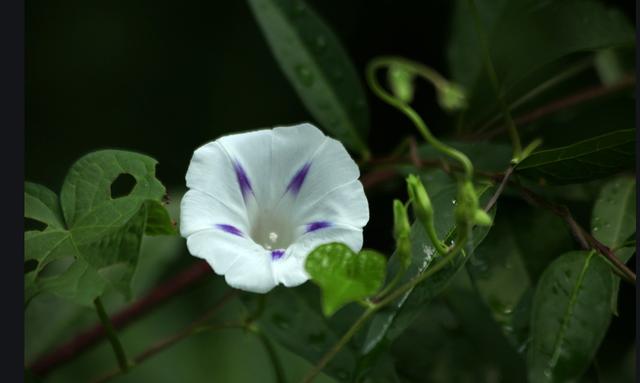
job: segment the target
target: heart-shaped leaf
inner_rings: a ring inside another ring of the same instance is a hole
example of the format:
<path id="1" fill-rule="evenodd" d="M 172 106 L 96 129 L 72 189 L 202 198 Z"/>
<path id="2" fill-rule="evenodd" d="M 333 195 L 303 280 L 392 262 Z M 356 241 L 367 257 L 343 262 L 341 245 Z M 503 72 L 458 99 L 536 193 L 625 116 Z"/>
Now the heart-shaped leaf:
<path id="1" fill-rule="evenodd" d="M 306 269 L 313 281 L 321 287 L 323 292 L 323 312 L 326 316 L 330 316 L 347 303 L 357 301 L 373 295 L 380 289 L 385 277 L 386 258 L 381 254 L 371 250 L 364 250 L 359 253 L 355 253 L 346 245 L 339 243 L 330 243 L 319 246 L 308 255 L 305 265 Z"/>

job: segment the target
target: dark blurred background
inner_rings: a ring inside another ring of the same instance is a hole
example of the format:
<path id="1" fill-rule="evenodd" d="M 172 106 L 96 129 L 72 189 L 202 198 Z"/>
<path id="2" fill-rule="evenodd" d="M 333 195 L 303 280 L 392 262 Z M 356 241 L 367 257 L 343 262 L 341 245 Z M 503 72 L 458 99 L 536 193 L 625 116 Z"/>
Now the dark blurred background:
<path id="1" fill-rule="evenodd" d="M 278 67 L 245 1 L 132 1 L 28 0 L 26 4 L 26 63 L 26 135 L 25 178 L 59 191 L 67 170 L 74 161 L 87 152 L 102 148 L 119 148 L 143 152 L 157 159 L 159 179 L 171 190 L 183 188 L 186 169 L 194 149 L 206 142 L 228 133 L 313 120 Z M 310 4 L 338 35 L 360 73 L 371 58 L 381 54 L 399 54 L 424 63 L 448 76 L 445 55 L 452 1 L 349 0 L 308 0 Z M 375 155 L 384 155 L 414 128 L 396 112 L 376 99 L 367 91 L 372 123 L 369 141 Z M 369 195 L 373 218 L 365 232 L 366 246 L 391 250 L 389 196 Z M 433 89 L 423 86 L 418 89 L 416 103 L 434 131 L 440 134 L 450 133 L 440 128 L 447 117 L 437 106 Z M 635 3 L 630 1 L 605 1 L 625 11 L 631 20 L 635 19 Z M 633 292 L 624 286 L 620 304 L 633 304 Z M 151 331 L 138 341 L 141 345 L 155 339 Z M 621 340 L 630 334 L 623 331 L 617 335 Z M 235 350 L 239 359 L 246 348 Z M 99 352 L 110 358 L 108 348 Z"/>

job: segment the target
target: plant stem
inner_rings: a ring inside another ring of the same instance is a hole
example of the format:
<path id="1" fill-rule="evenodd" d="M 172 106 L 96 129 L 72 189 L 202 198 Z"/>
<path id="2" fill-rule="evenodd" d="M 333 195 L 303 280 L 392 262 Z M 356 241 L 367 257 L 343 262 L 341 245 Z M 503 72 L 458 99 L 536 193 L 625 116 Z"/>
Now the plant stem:
<path id="1" fill-rule="evenodd" d="M 512 110 L 519 107 L 548 90 L 591 67 L 593 60 L 592 58 L 588 58 L 577 63 L 566 70 L 548 79 L 537 86 L 511 103 Z M 473 132 L 471 136 L 476 137 L 481 135 L 489 129 L 493 127 L 495 123 L 499 121 L 501 117 L 502 111 L 500 113 L 489 120 L 481 127 Z M 520 121 L 517 116 L 514 121 L 516 125 L 520 125 Z"/>
<path id="2" fill-rule="evenodd" d="M 130 369 L 138 366 L 147 359 L 172 346 L 182 340 L 196 333 L 209 330 L 236 328 L 241 329 L 246 328 L 246 324 L 219 324 L 207 325 L 207 323 L 223 306 L 236 296 L 236 291 L 230 290 L 208 310 L 201 316 L 180 331 L 155 343 L 141 353 L 134 357 L 133 363 L 129 365 Z M 122 369 L 114 369 L 94 380 L 94 382 L 99 383 L 106 382 L 123 373 Z"/>
<path id="3" fill-rule="evenodd" d="M 105 310 L 100 298 L 99 297 L 94 300 L 94 304 L 98 315 L 110 342 L 118 363 L 120 369 L 123 373 L 128 371 L 129 367 L 129 363 L 127 358 L 123 347 L 115 331 L 108 315 Z"/>
<path id="4" fill-rule="evenodd" d="M 305 376 L 302 381 L 306 383 L 312 382 L 326 365 L 358 331 L 375 312 L 380 306 L 376 305 L 376 307 L 367 309 L 349 329 L 340 339 L 318 362 Z"/>
<path id="5" fill-rule="evenodd" d="M 502 110 L 508 129 L 513 148 L 513 159 L 517 162 L 520 160 L 522 148 L 519 135 L 511 114 L 510 110 L 501 93 L 498 79 L 491 56 L 488 44 L 488 40 L 477 8 L 474 0 L 468 0 L 475 26 L 482 48 L 485 66 L 496 95 L 499 105 Z"/>
<path id="6" fill-rule="evenodd" d="M 513 166 L 509 166 L 505 172 L 503 177 L 496 191 L 489 201 L 484 209 L 487 213 L 495 204 L 502 193 L 512 174 L 514 169 Z"/>
<path id="7" fill-rule="evenodd" d="M 426 124 L 414 109 L 404 102 L 396 98 L 386 91 L 379 83 L 375 74 L 378 69 L 399 63 L 397 58 L 389 57 L 379 57 L 372 60 L 367 67 L 367 81 L 374 93 L 384 101 L 404 113 L 414 124 L 426 141 L 441 152 L 459 161 L 464 169 L 467 179 L 471 179 L 473 175 L 473 166 L 471 162 L 465 154 L 444 144 L 433 136 Z M 410 61 L 403 59 L 404 64 Z"/>
<path id="8" fill-rule="evenodd" d="M 270 360 L 273 367 L 275 378 L 277 383 L 286 383 L 286 375 L 283 367 L 272 343 L 262 332 L 257 329 L 251 331 L 258 337 L 261 342 Z"/>
<path id="9" fill-rule="evenodd" d="M 227 329 L 244 329 L 243 324 L 224 324 L 220 325 L 201 326 L 194 328 L 187 328 L 171 336 L 157 342 L 135 357 L 134 360 L 130 367 L 133 368 L 140 366 L 146 360 L 167 349 L 190 336 L 200 332 Z M 118 369 L 114 369 L 91 381 L 94 383 L 104 383 L 109 381 L 116 377 L 120 376 L 123 372 Z"/>
<path id="10" fill-rule="evenodd" d="M 524 198 L 528 202 L 533 205 L 547 209 L 565 221 L 567 225 L 576 239 L 584 249 L 592 249 L 596 250 L 610 262 L 614 271 L 618 274 L 626 281 L 635 284 L 636 282 L 636 274 L 632 271 L 616 257 L 614 253 L 605 245 L 600 242 L 576 222 L 568 208 L 564 206 L 560 206 L 548 201 L 541 196 L 537 195 L 532 191 L 518 184 L 516 184 Z"/>
<path id="11" fill-rule="evenodd" d="M 366 310 L 335 345 L 329 350 L 307 374 L 303 380 L 304 383 L 312 382 L 313 380 L 327 364 L 339 351 L 359 330 L 372 315 L 378 310 L 391 303 L 423 281 L 434 274 L 451 261 L 457 254 L 461 247 L 456 246 L 445 256 L 438 262 L 430 268 L 422 273 L 416 276 L 374 304 L 374 306 Z"/>

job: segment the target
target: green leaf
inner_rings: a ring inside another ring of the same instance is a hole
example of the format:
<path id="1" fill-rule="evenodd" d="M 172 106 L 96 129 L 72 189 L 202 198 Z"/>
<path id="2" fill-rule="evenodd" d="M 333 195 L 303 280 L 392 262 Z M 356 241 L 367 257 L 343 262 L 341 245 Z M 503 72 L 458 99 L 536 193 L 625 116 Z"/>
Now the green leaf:
<path id="1" fill-rule="evenodd" d="M 344 244 L 338 243 L 330 243 L 319 246 L 309 254 L 305 263 L 305 267 L 312 280 L 322 288 L 323 294 L 323 312 L 326 316 L 330 316 L 345 304 L 363 299 L 373 295 L 379 290 L 384 280 L 386 260 L 382 254 L 371 250 L 364 250 L 357 254 Z"/>
<path id="2" fill-rule="evenodd" d="M 280 67 L 313 117 L 319 121 L 320 125 L 350 148 L 362 152 L 367 151 L 365 141 L 369 127 L 369 119 L 368 108 L 363 87 L 357 72 L 337 37 L 319 16 L 304 1 L 284 0 L 248 0 L 251 8 Z"/>
<path id="3" fill-rule="evenodd" d="M 157 234 L 170 232 L 167 225 L 174 230 L 166 212 L 162 213 L 160 202 L 166 190 L 155 177 L 156 160 L 140 154 L 116 150 L 103 150 L 86 155 L 72 166 L 63 184 L 59 202 L 53 192 L 39 185 L 29 184 L 25 185 L 25 216 L 48 224 L 44 231 L 30 231 L 25 233 L 25 261 L 36 262 L 35 269 L 25 274 L 25 304 L 41 292 L 50 292 L 88 307 L 109 285 L 129 297 L 130 285 L 137 263 L 142 237 L 149 221 L 150 232 Z M 123 173 L 133 177 L 136 183 L 128 195 L 112 198 L 111 193 L 112 184 Z"/>
<path id="4" fill-rule="evenodd" d="M 636 231 L 636 220 L 635 216 L 636 204 L 636 193 L 635 195 L 636 182 L 634 178 L 627 176 L 622 176 L 613 179 L 604 185 L 594 205 L 591 224 L 591 230 L 594 237 L 606 245 L 612 248 L 618 248 Z"/>
<path id="5" fill-rule="evenodd" d="M 44 186 L 29 182 L 25 182 L 24 211 L 24 216 L 44 223 L 51 227 L 60 229 L 64 228 L 64 220 L 57 195 L 52 191 Z"/>
<path id="6" fill-rule="evenodd" d="M 562 255 L 549 266 L 540 279 L 534 298 L 532 317 L 532 340 L 528 356 L 529 382 L 565 382 L 576 381 L 587 369 L 599 346 L 608 328 L 611 317 L 609 306 L 612 284 L 612 274 L 608 265 L 596 252 L 574 251 Z"/>
<path id="7" fill-rule="evenodd" d="M 395 360 L 398 373 L 406 383 L 413 382 L 520 382 L 526 381 L 526 368 L 522 355 L 515 353 L 498 326 L 493 320 L 490 313 L 470 287 L 464 288 L 457 283 L 462 278 L 467 276 L 463 273 L 459 273 L 449 289 L 430 303 L 428 307 L 392 345 L 392 355 Z"/>
<path id="8" fill-rule="evenodd" d="M 625 264 L 635 252 L 635 247 L 625 247 L 621 248 L 626 241 L 636 230 L 636 219 L 635 215 L 636 207 L 636 182 L 634 178 L 622 176 L 613 179 L 604 185 L 594 206 L 591 223 L 591 231 L 594 237 L 604 244 L 613 249 L 616 256 Z M 611 301 L 612 312 L 617 315 L 617 303 L 620 279 L 616 274 L 613 278 L 613 287 Z"/>
<path id="9" fill-rule="evenodd" d="M 491 312 L 495 321 L 500 324 L 503 331 L 515 347 L 519 347 L 518 341 L 515 337 L 512 321 L 515 310 L 522 297 L 531 287 L 531 283 L 523 255 L 513 234 L 514 229 L 508 219 L 507 210 L 501 210 L 496 217 L 494 226 L 482 243 L 478 246 L 466 266 L 472 280 L 478 292 Z"/>
<path id="10" fill-rule="evenodd" d="M 510 145 L 502 143 L 483 141 L 472 142 L 454 141 L 450 141 L 444 140 L 446 144 L 462 152 L 467 155 L 473 164 L 475 169 L 486 172 L 504 172 L 509 165 L 512 155 L 512 149 Z M 428 160 L 435 160 L 453 163 L 452 158 L 435 149 L 432 145 L 426 145 L 422 145 L 417 149 L 421 159 Z"/>
<path id="11" fill-rule="evenodd" d="M 635 35 L 633 26 L 623 13 L 596 1 L 588 0 L 553 0 L 542 2 L 534 0 L 475 0 L 484 31 L 487 36 L 490 53 L 501 88 L 507 101 L 512 101 L 531 90 L 531 86 L 537 86 L 541 81 L 527 82 L 545 68 L 564 60 L 571 64 L 581 59 L 579 53 L 593 52 L 604 48 L 633 45 Z M 453 14 L 451 38 L 447 54 L 453 80 L 469 90 L 469 108 L 466 121 L 473 122 L 498 113 L 497 100 L 482 59 L 484 55 L 468 0 L 457 0 Z"/>
<path id="12" fill-rule="evenodd" d="M 634 168 L 635 152 L 635 129 L 626 129 L 612 132 L 564 147 L 539 151 L 534 153 L 518 164 L 516 170 L 519 174 L 532 179 L 555 184 L 566 184 L 583 182 L 612 175 L 620 171 Z"/>
<path id="13" fill-rule="evenodd" d="M 355 305 L 348 305 L 330 318 L 325 317 L 320 306 L 320 290 L 310 284 L 305 284 L 294 289 L 278 287 L 271 291 L 267 296 L 262 314 L 257 321 L 257 327 L 272 339 L 293 353 L 304 358 L 313 364 L 317 363 L 328 350 L 330 350 L 360 314 L 361 308 Z M 323 371 L 340 382 L 351 382 L 356 366 L 356 353 L 351 344 L 346 344 L 329 362 Z M 251 306 L 256 306 L 249 301 L 255 301 L 255 295 L 245 295 L 245 303 Z"/>
<path id="14" fill-rule="evenodd" d="M 170 216 L 166 208 L 158 201 L 151 200 L 146 202 L 147 206 L 147 223 L 145 229 L 145 234 L 150 236 L 167 235 L 177 235 L 178 233 L 177 229 Z"/>
<path id="15" fill-rule="evenodd" d="M 405 294 L 402 298 L 375 314 L 368 329 L 367 336 L 363 346 L 363 353 L 370 353 L 387 338 L 394 339 L 402 333 L 425 307 L 427 303 L 442 292 L 448 285 L 457 272 L 462 268 L 469 257 L 459 253 L 450 263 Z M 457 185 L 455 181 L 439 170 L 432 175 L 423 175 L 422 180 L 431 197 L 436 218 L 434 223 L 438 237 L 444 239 L 445 243 L 450 243 L 455 237 L 455 224 L 454 211 L 457 195 Z M 412 252 L 413 261 L 402 278 L 401 283 L 405 282 L 437 264 L 439 257 L 420 223 L 416 221 L 412 226 L 411 234 Z M 471 250 L 478 245 L 484 238 L 491 227 L 475 227 L 472 232 Z M 400 268 L 398 256 L 395 252 L 390 259 L 387 274 L 392 277 Z M 491 196 L 490 188 L 482 187 L 479 192 L 481 200 L 485 203 Z M 495 213 L 495 207 L 490 212 L 493 217 Z"/>

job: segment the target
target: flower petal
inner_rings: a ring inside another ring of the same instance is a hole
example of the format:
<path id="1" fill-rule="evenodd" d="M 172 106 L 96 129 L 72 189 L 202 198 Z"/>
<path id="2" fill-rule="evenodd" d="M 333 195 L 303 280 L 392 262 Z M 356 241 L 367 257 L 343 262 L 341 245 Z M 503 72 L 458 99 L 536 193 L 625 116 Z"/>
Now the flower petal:
<path id="1" fill-rule="evenodd" d="M 289 193 L 282 199 L 281 204 L 289 205 L 291 209 L 296 209 L 300 206 L 306 206 L 314 204 L 335 189 L 358 179 L 360 173 L 357 165 L 340 142 L 331 138 L 326 137 L 323 143 L 318 147 L 316 151 L 301 164 L 297 164 L 298 168 L 291 172 L 292 176 L 288 179 L 299 183 L 288 190 L 294 190 L 298 193 Z M 302 169 L 305 173 L 304 181 L 300 182 L 295 178 Z M 274 157 L 283 155 L 274 151 Z"/>
<path id="2" fill-rule="evenodd" d="M 295 210 L 295 221 L 297 225 L 306 225 L 309 232 L 310 224 L 319 229 L 320 222 L 327 222 L 333 224 L 341 224 L 357 228 L 361 228 L 365 226 L 369 219 L 369 208 L 367 199 L 361 181 L 355 180 L 344 185 L 337 187 L 322 197 L 314 203 L 308 204 L 299 203 Z M 305 198 L 304 202 L 308 202 Z"/>
<path id="3" fill-rule="evenodd" d="M 245 202 L 249 203 L 250 195 L 254 197 L 259 206 L 267 206 L 271 200 L 271 167 L 272 155 L 271 151 L 272 143 L 272 130 L 258 130 L 250 132 L 230 135 L 222 137 L 217 140 L 226 152 L 233 163 L 236 176 L 236 182 L 244 192 Z"/>
<path id="4" fill-rule="evenodd" d="M 241 232 L 248 235 L 249 231 L 249 227 L 246 212 L 235 210 L 233 206 L 226 205 L 211 195 L 195 189 L 191 189 L 186 192 L 181 201 L 181 206 L 180 231 L 182 236 L 186 237 L 198 231 L 215 228 L 224 225 L 232 226 Z"/>
<path id="5" fill-rule="evenodd" d="M 277 285 L 274 279 L 272 264 L 271 252 L 261 248 L 261 251 L 250 255 L 240 257 L 227 271 L 225 275 L 226 282 L 232 287 L 247 291 L 258 293 L 265 293 L 269 291 Z"/>
<path id="6" fill-rule="evenodd" d="M 298 124 L 298 125 L 282 127 L 277 127 L 272 130 L 272 151 L 273 155 L 272 160 L 272 194 L 276 203 L 279 200 L 287 193 L 297 195 L 304 184 L 311 166 L 311 162 L 318 150 L 324 145 L 327 138 L 319 129 L 308 123 Z"/>
<path id="7" fill-rule="evenodd" d="M 234 169 L 234 165 L 229 157 L 218 141 L 214 141 L 206 144 L 197 149 L 193 155 L 186 176 L 186 183 L 188 188 L 198 190 L 207 194 L 218 200 L 222 204 L 230 209 L 237 211 L 244 211 L 245 208 L 242 196 L 242 192 L 237 182 L 237 177 Z"/>
<path id="8" fill-rule="evenodd" d="M 263 293 L 268 291 L 276 285 L 273 276 L 270 252 L 259 246 L 249 239 L 234 234 L 221 229 L 208 229 L 194 233 L 187 238 L 187 245 L 191 254 L 207 261 L 217 275 L 225 275 L 225 279 L 230 286 L 246 291 Z"/>
<path id="9" fill-rule="evenodd" d="M 298 286 L 309 279 L 304 267 L 304 263 L 309 253 L 317 247 L 323 244 L 333 242 L 340 242 L 344 243 L 357 253 L 362 248 L 363 238 L 362 230 L 357 228 L 352 227 L 339 224 L 335 225 L 301 235 L 298 240 L 287 249 L 285 256 L 281 259 L 273 261 L 273 274 L 276 281 L 288 287 Z"/>

